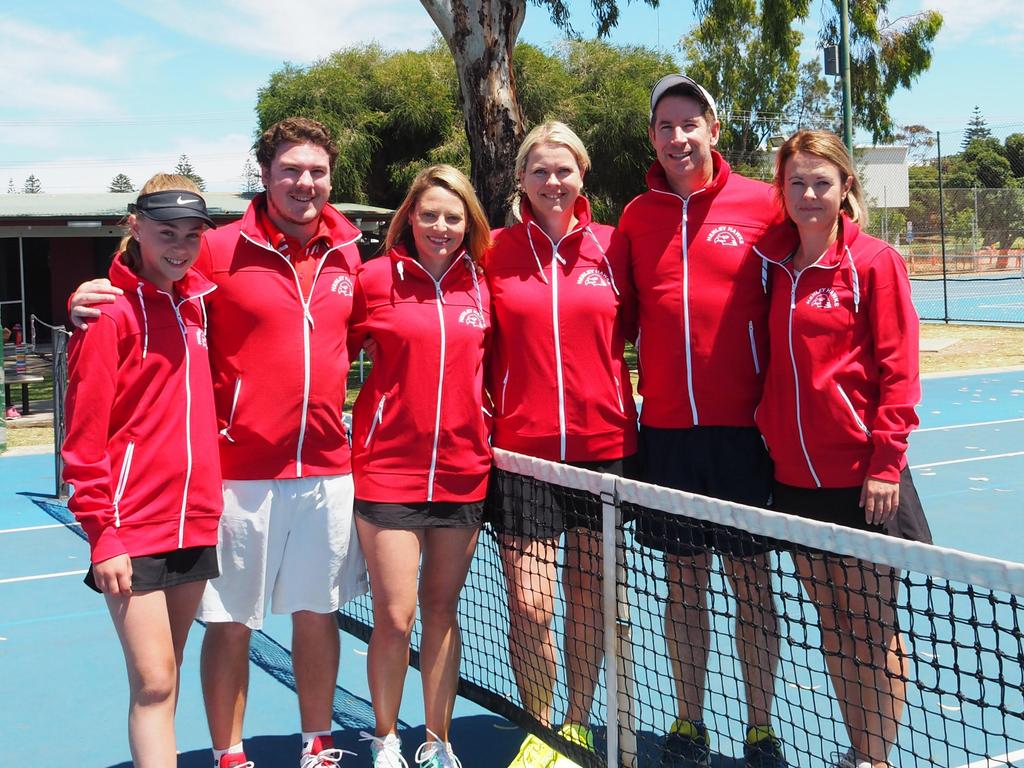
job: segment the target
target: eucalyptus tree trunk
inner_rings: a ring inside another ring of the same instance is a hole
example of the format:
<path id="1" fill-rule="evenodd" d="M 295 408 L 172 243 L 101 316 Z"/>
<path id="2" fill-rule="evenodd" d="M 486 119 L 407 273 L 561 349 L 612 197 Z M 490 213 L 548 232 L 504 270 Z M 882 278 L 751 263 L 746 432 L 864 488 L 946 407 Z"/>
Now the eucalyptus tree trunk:
<path id="1" fill-rule="evenodd" d="M 420 0 L 450 48 L 453 55 L 460 86 L 463 113 L 471 157 L 471 179 L 492 226 L 504 226 L 509 196 L 513 188 L 514 162 L 517 149 L 525 134 L 524 120 L 517 96 L 512 70 L 512 53 L 525 16 L 525 0 Z"/>

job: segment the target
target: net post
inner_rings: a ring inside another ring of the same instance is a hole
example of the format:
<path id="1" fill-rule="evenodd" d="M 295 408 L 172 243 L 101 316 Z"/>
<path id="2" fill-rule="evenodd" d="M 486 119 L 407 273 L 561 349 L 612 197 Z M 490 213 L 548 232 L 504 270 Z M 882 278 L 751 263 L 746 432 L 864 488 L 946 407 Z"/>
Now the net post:
<path id="1" fill-rule="evenodd" d="M 632 638 L 625 584 L 624 539 L 622 533 L 622 512 L 616 489 L 617 477 L 606 474 L 602 480 L 602 588 L 604 636 L 607 727 L 607 753 L 606 760 L 608 768 L 633 768 L 636 764 L 636 739 L 633 718 L 633 698 L 630 682 L 632 678 Z"/>

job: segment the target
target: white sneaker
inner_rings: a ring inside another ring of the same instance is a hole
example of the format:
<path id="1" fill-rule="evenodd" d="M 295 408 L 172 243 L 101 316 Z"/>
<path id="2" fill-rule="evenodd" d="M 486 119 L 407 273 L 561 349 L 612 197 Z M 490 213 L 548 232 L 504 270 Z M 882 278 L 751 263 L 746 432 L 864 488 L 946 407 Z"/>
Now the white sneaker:
<path id="1" fill-rule="evenodd" d="M 463 768 L 461 762 L 454 753 L 451 743 L 439 740 L 435 734 L 428 730 L 429 734 L 438 740 L 423 742 L 417 750 L 414 758 L 419 768 Z"/>
<path id="2" fill-rule="evenodd" d="M 383 737 L 379 737 L 361 730 L 360 735 L 360 741 L 370 741 L 372 768 L 410 768 L 401 753 L 401 741 L 397 734 L 390 733 Z"/>
<path id="3" fill-rule="evenodd" d="M 354 755 L 354 753 L 340 749 L 331 747 L 314 752 L 303 753 L 300 757 L 299 768 L 336 768 L 340 765 L 343 755 Z"/>
<path id="4" fill-rule="evenodd" d="M 873 763 L 869 760 L 858 760 L 855 750 L 851 747 L 845 754 L 839 755 L 834 753 L 833 757 L 836 759 L 833 768 L 873 768 Z"/>

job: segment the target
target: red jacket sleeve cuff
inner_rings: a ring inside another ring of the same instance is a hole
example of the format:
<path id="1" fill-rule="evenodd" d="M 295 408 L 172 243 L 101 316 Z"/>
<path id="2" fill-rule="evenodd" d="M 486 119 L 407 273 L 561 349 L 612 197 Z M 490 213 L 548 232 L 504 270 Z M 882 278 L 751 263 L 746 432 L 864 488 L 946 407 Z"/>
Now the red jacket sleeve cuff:
<path id="1" fill-rule="evenodd" d="M 92 544 L 91 559 L 92 563 L 97 563 L 128 552 L 118 536 L 117 530 L 113 525 L 103 528 L 96 540 Z"/>
<path id="2" fill-rule="evenodd" d="M 887 446 L 876 446 L 868 470 L 868 476 L 883 481 L 897 483 L 900 477 L 900 473 L 905 463 L 905 453 L 897 449 Z"/>

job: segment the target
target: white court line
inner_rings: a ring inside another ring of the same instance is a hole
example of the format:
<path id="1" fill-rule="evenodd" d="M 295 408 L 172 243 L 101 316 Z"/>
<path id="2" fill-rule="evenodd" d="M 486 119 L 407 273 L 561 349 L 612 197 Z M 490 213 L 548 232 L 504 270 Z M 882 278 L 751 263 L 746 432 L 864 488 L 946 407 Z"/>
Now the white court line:
<path id="1" fill-rule="evenodd" d="M 1024 759 L 1024 749 L 1014 751 L 1014 752 L 991 758 L 986 758 L 959 767 L 962 768 L 1004 768 L 1013 762 L 1020 759 Z"/>
<path id="2" fill-rule="evenodd" d="M 1006 419 L 980 422 L 923 428 L 919 428 L 913 431 L 919 433 L 923 432 L 940 431 L 987 426 L 1009 423 L 1024 422 L 1024 418 L 1012 418 Z"/>
<path id="3" fill-rule="evenodd" d="M 40 530 L 71 527 L 71 526 L 80 527 L 81 524 L 77 522 L 72 522 L 67 524 L 61 523 L 43 525 L 31 526 L 20 528 L 5 529 L 0 530 L 0 534 L 16 533 Z"/>
<path id="4" fill-rule="evenodd" d="M 71 576 L 83 575 L 88 572 L 85 570 L 79 570 L 30 576 L 18 577 L 4 579 L 0 579 L 0 584 L 6 584 L 62 577 Z"/>
<path id="5" fill-rule="evenodd" d="M 933 462 L 910 466 L 911 469 L 918 469 L 957 464 L 1020 456 L 1024 456 L 1024 451 L 1018 451 L 1009 453 L 999 454 L 961 459 Z"/>

